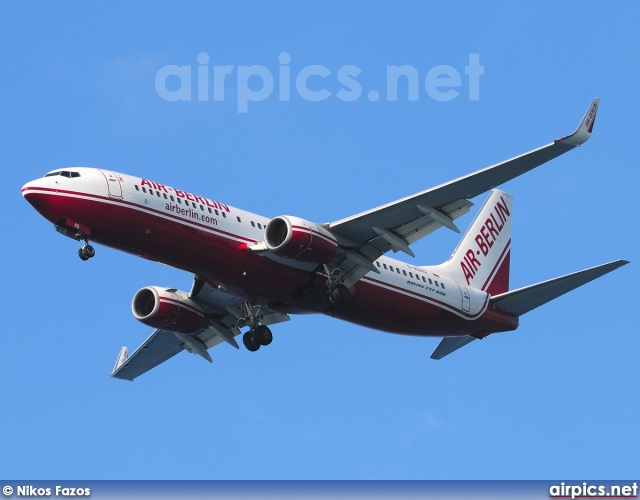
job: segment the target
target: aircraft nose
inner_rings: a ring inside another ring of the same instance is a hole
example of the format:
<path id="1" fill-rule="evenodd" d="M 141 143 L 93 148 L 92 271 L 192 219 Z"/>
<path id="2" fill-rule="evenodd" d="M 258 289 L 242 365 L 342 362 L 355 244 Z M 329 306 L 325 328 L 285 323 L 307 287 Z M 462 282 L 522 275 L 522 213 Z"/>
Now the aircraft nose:
<path id="1" fill-rule="evenodd" d="M 42 212 L 46 207 L 49 201 L 49 197 L 50 195 L 45 192 L 39 184 L 38 181 L 32 181 L 25 184 L 22 188 L 22 194 L 24 197 L 37 211 Z"/>

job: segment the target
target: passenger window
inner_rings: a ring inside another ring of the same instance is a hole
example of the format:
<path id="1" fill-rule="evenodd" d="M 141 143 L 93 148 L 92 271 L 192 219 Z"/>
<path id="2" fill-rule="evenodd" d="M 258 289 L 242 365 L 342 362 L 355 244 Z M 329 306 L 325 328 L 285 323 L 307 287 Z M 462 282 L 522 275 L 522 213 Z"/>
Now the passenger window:
<path id="1" fill-rule="evenodd" d="M 211 213 L 212 213 L 212 211 L 210 207 L 208 207 L 208 212 Z"/>
<path id="2" fill-rule="evenodd" d="M 445 287 L 444 283 L 441 283 L 441 288 L 444 289 L 445 289 Z"/>
<path id="3" fill-rule="evenodd" d="M 203 211 L 204 211 L 204 209 L 203 205 L 200 205 L 200 210 Z"/>
<path id="4" fill-rule="evenodd" d="M 143 193 L 146 193 L 146 189 L 143 185 L 142 189 Z"/>
<path id="5" fill-rule="evenodd" d="M 227 213 L 223 212 L 222 213 L 223 218 L 226 218 L 226 214 Z"/>
<path id="6" fill-rule="evenodd" d="M 170 195 L 170 199 L 172 202 L 175 201 L 173 195 Z"/>
<path id="7" fill-rule="evenodd" d="M 430 277 L 428 280 L 430 285 L 434 284 L 433 283 Z"/>
<path id="8" fill-rule="evenodd" d="M 136 185 L 135 186 L 136 191 L 139 191 L 139 187 L 140 186 Z"/>
<path id="9" fill-rule="evenodd" d="M 178 204 L 182 204 L 182 202 L 180 198 L 177 198 L 177 200 Z"/>
<path id="10" fill-rule="evenodd" d="M 164 200 L 165 199 L 167 199 L 168 198 L 166 193 L 163 193 Z"/>
<path id="11" fill-rule="evenodd" d="M 396 271 L 399 275 L 400 273 L 400 269 L 398 268 L 396 268 Z"/>
<path id="12" fill-rule="evenodd" d="M 377 267 L 380 267 L 380 263 L 378 262 L 376 262 Z"/>
<path id="13" fill-rule="evenodd" d="M 413 277 L 413 276 L 412 272 L 409 272 L 409 275 L 412 279 Z"/>
<path id="14" fill-rule="evenodd" d="M 439 284 L 437 280 L 435 282 L 435 286 L 438 287 L 439 287 Z"/>
<path id="15" fill-rule="evenodd" d="M 193 208 L 197 208 L 196 204 L 194 203 L 196 202 L 192 202 L 192 206 Z"/>
<path id="16" fill-rule="evenodd" d="M 255 225 L 254 221 L 251 221 L 251 226 L 254 227 L 255 227 Z"/>
<path id="17" fill-rule="evenodd" d="M 237 217 L 237 221 L 240 223 L 241 223 L 241 219 L 238 215 Z"/>
<path id="18" fill-rule="evenodd" d="M 158 191 L 156 191 L 157 198 L 158 196 L 160 199 L 161 195 L 159 191 Z"/>
<path id="19" fill-rule="evenodd" d="M 217 217 L 219 214 L 219 213 L 217 209 L 215 209 L 214 212 L 216 215 Z"/>
<path id="20" fill-rule="evenodd" d="M 383 267 L 386 271 L 387 269 L 387 265 L 385 264 L 383 264 Z"/>
<path id="21" fill-rule="evenodd" d="M 401 271 L 403 272 L 404 276 L 407 276 L 407 272 L 405 270 Z"/>
<path id="22" fill-rule="evenodd" d="M 421 277 L 423 282 L 426 282 L 425 276 L 424 275 Z"/>

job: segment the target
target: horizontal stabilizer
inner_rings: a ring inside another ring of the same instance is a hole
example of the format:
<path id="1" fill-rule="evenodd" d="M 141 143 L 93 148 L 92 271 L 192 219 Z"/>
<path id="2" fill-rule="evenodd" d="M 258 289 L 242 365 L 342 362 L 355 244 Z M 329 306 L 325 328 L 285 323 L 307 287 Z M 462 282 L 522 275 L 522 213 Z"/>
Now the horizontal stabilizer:
<path id="1" fill-rule="evenodd" d="M 439 360 L 473 341 L 476 337 L 465 335 L 466 336 L 451 337 L 447 337 L 443 338 L 434 351 L 430 357 L 432 359 Z"/>
<path id="2" fill-rule="evenodd" d="M 505 312 L 518 316 L 522 315 L 566 293 L 629 263 L 623 259 L 612 262 L 525 287 L 495 296 L 490 299 L 493 304 Z"/>

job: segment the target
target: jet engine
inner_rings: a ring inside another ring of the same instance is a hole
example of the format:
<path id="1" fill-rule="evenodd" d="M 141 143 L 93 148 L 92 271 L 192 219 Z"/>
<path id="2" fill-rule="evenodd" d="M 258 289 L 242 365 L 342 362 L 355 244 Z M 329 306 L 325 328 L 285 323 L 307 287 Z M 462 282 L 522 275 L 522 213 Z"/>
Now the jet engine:
<path id="1" fill-rule="evenodd" d="M 140 289 L 135 295 L 132 302 L 132 311 L 135 318 L 144 324 L 151 327 L 186 334 L 194 334 L 209 325 L 201 307 L 189 298 L 186 293 L 177 290 L 151 286 Z"/>
<path id="2" fill-rule="evenodd" d="M 328 231 L 316 224 L 297 217 L 287 216 L 279 216 L 271 220 L 265 228 L 265 243 L 267 248 L 277 256 L 294 260 L 322 264 L 328 263 L 336 256 L 338 249 L 338 244 L 335 237 Z"/>

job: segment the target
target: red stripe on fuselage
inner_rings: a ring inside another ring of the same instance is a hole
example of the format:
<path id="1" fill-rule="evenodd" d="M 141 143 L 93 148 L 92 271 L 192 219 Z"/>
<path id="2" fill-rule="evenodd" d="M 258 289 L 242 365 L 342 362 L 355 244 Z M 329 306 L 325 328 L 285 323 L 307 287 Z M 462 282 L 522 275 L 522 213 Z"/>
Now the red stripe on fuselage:
<path id="1" fill-rule="evenodd" d="M 488 296 L 486 296 L 482 307 L 478 313 L 474 315 L 468 313 L 451 305 L 429 296 L 421 294 L 412 289 L 408 289 L 366 276 L 360 281 L 368 281 L 374 284 L 374 285 L 387 287 L 398 292 L 438 306 L 455 314 L 472 320 L 478 318 L 483 313 L 487 306 L 488 302 Z"/>
<path id="2" fill-rule="evenodd" d="M 506 245 L 488 277 L 483 285 L 482 284 L 481 290 L 485 291 L 491 283 L 495 275 L 502 263 L 504 259 L 506 254 L 510 249 L 511 240 L 510 238 Z M 508 282 L 507 284 L 507 290 L 503 290 L 505 292 L 508 291 Z M 507 281 L 508 279 L 508 273 L 507 275 Z"/>
<path id="3" fill-rule="evenodd" d="M 181 221 L 201 228 L 208 231 L 230 237 L 250 243 L 256 243 L 255 239 L 248 238 L 232 233 L 217 229 L 209 225 L 200 223 L 191 219 L 181 218 L 172 213 L 166 212 L 129 201 L 89 193 L 47 188 L 35 188 L 32 187 L 23 189 L 23 192 L 46 192 L 51 195 L 66 195 L 73 198 L 92 199 L 99 202 L 105 202 L 110 204 L 121 205 L 125 206 L 145 212 L 156 214 L 168 220 L 177 221 Z"/>
<path id="4" fill-rule="evenodd" d="M 441 335 L 482 330 L 497 331 L 507 329 L 502 321 L 486 321 L 483 316 L 463 318 L 461 312 L 452 312 L 451 306 L 445 306 L 436 299 L 418 294 L 412 290 L 367 277 L 355 284 L 355 297 L 347 303 L 332 309 L 327 308 L 322 287 L 310 299 L 296 299 L 291 293 L 309 283 L 312 273 L 281 264 L 266 257 L 250 254 L 245 245 L 255 240 L 129 201 L 83 192 L 29 187 L 24 192 L 51 197 L 42 213 L 51 220 L 54 212 L 59 220 L 68 217 L 91 228 L 93 241 L 173 266 L 203 277 L 212 284 L 223 283 L 228 291 L 260 305 L 276 302 L 281 303 L 283 312 L 320 312 L 362 325 L 394 333 L 417 335 Z M 246 243 L 238 247 L 238 242 Z"/>

